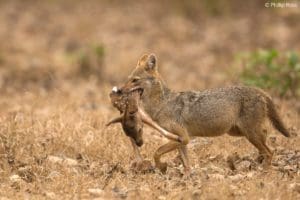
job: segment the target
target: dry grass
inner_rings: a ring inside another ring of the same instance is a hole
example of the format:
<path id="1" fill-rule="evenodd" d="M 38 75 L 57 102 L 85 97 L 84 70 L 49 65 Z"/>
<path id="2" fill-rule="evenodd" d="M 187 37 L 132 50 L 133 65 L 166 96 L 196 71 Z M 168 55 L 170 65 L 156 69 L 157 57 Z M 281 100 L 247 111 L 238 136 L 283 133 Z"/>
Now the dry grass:
<path id="1" fill-rule="evenodd" d="M 1 2 L 0 20 L 7 23 L 0 27 L 0 86 L 1 90 L 0 109 L 0 199 L 196 199 L 300 199 L 300 141 L 299 137 L 300 123 L 299 118 L 300 110 L 299 99 L 276 99 L 285 122 L 294 135 L 288 140 L 271 128 L 268 143 L 275 151 L 272 170 L 264 172 L 256 160 L 257 152 L 245 139 L 226 136 L 215 138 L 195 138 L 188 146 L 193 172 L 191 179 L 185 181 L 181 177 L 182 166 L 174 161 L 175 153 L 164 156 L 170 166 L 165 176 L 156 170 L 152 172 L 142 173 L 130 169 L 133 155 L 129 139 L 123 134 L 120 126 L 105 127 L 104 124 L 119 113 L 110 105 L 108 94 L 113 84 L 121 84 L 133 67 L 138 57 L 145 52 L 156 52 L 163 76 L 172 88 L 178 90 L 201 89 L 229 84 L 236 78 L 227 75 L 236 51 L 250 50 L 260 47 L 268 48 L 272 46 L 284 51 L 297 48 L 296 44 L 299 40 L 300 29 L 293 24 L 294 17 L 299 17 L 299 12 L 292 11 L 288 13 L 259 10 L 255 14 L 261 20 L 255 23 L 251 15 L 227 16 L 223 19 L 215 17 L 209 18 L 201 14 L 194 16 L 193 20 L 174 11 L 165 14 L 165 2 L 162 7 L 155 3 L 148 3 L 146 9 L 143 3 L 133 4 L 129 6 L 92 1 L 81 3 L 50 1 L 36 3 L 17 1 Z M 143 157 L 151 161 L 155 150 L 166 141 L 151 129 L 145 128 L 144 138 L 145 143 L 141 150 Z M 77 73 L 82 67 L 81 59 L 77 57 L 79 52 L 87 52 L 87 60 L 92 56 L 88 69 L 92 71 L 99 65 L 104 69 L 97 71 L 101 76 L 90 74 L 81 78 Z M 94 62 L 96 52 L 91 52 L 100 43 L 104 48 L 104 57 L 100 64 Z M 227 160 L 230 155 L 237 170 L 231 170 Z M 264 38 L 259 40 L 251 30 Z M 276 38 L 272 33 L 277 30 Z M 255 11 L 249 9 L 248 14 Z"/>

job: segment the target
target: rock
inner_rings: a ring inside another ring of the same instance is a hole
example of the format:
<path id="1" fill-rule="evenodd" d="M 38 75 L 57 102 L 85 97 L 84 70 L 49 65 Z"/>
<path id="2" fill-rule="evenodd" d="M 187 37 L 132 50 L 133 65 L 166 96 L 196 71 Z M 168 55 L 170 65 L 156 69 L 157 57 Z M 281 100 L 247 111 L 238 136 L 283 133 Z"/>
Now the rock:
<path id="1" fill-rule="evenodd" d="M 220 180 L 224 180 L 224 175 L 218 174 L 208 174 L 208 177 L 212 179 Z"/>
<path id="2" fill-rule="evenodd" d="M 50 162 L 54 163 L 59 164 L 70 166 L 76 166 L 78 165 L 78 161 L 74 159 L 68 158 L 63 158 L 55 156 L 48 156 L 48 158 L 47 158 Z"/>
<path id="3" fill-rule="evenodd" d="M 228 178 L 235 182 L 238 181 L 242 180 L 244 177 L 244 176 L 240 174 L 235 174 L 237 175 L 229 176 L 228 177 Z"/>
<path id="4" fill-rule="evenodd" d="M 214 165 L 210 165 L 209 168 L 214 172 L 216 172 L 220 174 L 224 174 L 225 173 L 224 169 L 221 168 Z"/>
<path id="5" fill-rule="evenodd" d="M 63 163 L 69 166 L 77 166 L 78 165 L 78 161 L 74 159 L 69 158 L 65 158 L 67 159 L 64 159 Z"/>
<path id="6" fill-rule="evenodd" d="M 161 200 L 166 200 L 166 197 L 164 196 L 159 196 L 158 199 Z"/>
<path id="7" fill-rule="evenodd" d="M 56 199 L 56 196 L 54 192 L 47 192 L 46 191 L 45 196 L 51 199 Z"/>
<path id="8" fill-rule="evenodd" d="M 15 174 L 15 175 L 10 176 L 9 179 L 13 182 L 18 182 L 22 181 L 22 178 L 18 175 Z"/>
<path id="9" fill-rule="evenodd" d="M 243 160 L 245 161 L 242 161 L 236 165 L 237 170 L 240 171 L 241 170 L 242 171 L 249 170 L 251 165 L 251 162 L 247 160 Z"/>
<path id="10" fill-rule="evenodd" d="M 246 177 L 251 178 L 255 175 L 255 172 L 251 172 L 247 173 Z"/>
<path id="11" fill-rule="evenodd" d="M 88 191 L 90 194 L 96 197 L 98 197 L 104 194 L 104 191 L 102 189 L 96 188 L 89 188 Z"/>
<path id="12" fill-rule="evenodd" d="M 51 172 L 50 172 L 48 176 L 47 177 L 47 178 L 51 179 L 61 176 L 61 174 L 57 171 L 53 171 Z"/>

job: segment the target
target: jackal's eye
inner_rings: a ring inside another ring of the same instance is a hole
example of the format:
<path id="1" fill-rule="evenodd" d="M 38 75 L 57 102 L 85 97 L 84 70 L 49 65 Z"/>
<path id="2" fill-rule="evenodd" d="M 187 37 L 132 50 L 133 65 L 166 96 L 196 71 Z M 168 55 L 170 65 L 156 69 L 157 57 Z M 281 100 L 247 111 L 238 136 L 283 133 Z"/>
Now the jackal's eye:
<path id="1" fill-rule="evenodd" d="M 140 77 L 135 77 L 133 78 L 132 78 L 131 82 L 135 83 L 139 81 L 140 79 Z"/>

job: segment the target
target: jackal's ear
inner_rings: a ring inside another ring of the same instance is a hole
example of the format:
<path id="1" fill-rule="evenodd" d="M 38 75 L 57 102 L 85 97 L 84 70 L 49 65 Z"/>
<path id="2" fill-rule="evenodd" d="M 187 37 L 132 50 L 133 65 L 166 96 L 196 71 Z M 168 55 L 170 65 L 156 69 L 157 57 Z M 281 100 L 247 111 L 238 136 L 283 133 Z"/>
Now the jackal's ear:
<path id="1" fill-rule="evenodd" d="M 138 61 L 137 67 L 138 66 L 145 66 L 146 63 L 148 58 L 148 54 L 144 54 Z"/>
<path id="2" fill-rule="evenodd" d="M 157 70 L 156 60 L 156 56 L 154 54 L 150 54 L 147 59 L 146 66 L 145 64 L 145 69 L 148 71 L 152 71 L 150 70 L 154 71 Z"/>
<path id="3" fill-rule="evenodd" d="M 147 71 L 152 72 L 157 70 L 156 60 L 156 56 L 154 54 L 150 54 L 150 55 L 145 54 L 139 59 L 138 63 L 138 67 L 142 67 L 143 68 Z"/>

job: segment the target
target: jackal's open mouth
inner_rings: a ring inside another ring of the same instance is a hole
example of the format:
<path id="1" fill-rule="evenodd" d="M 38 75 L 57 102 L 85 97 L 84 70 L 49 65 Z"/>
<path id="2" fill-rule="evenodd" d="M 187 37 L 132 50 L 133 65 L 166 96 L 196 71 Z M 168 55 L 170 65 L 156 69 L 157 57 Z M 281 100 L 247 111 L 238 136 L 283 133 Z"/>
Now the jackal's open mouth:
<path id="1" fill-rule="evenodd" d="M 130 90 L 131 94 L 133 92 L 138 92 L 141 97 L 144 91 L 145 90 L 141 87 L 137 86 L 138 87 L 131 88 Z"/>

